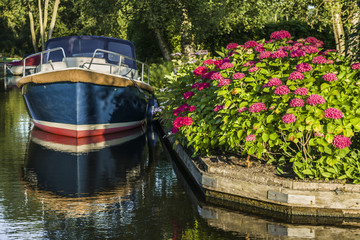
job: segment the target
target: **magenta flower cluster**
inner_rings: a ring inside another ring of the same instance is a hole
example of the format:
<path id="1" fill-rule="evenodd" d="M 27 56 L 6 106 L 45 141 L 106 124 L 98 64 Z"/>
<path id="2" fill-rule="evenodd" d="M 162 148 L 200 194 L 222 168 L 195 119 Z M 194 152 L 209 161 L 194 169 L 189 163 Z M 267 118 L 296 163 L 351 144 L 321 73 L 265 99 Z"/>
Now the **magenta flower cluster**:
<path id="1" fill-rule="evenodd" d="M 203 61 L 203 65 L 214 65 L 215 63 L 216 62 L 212 59 L 208 59 L 208 60 Z"/>
<path id="2" fill-rule="evenodd" d="M 231 68 L 234 66 L 232 63 L 228 62 L 223 62 L 225 63 L 221 64 L 220 69 L 223 70 Z"/>
<path id="3" fill-rule="evenodd" d="M 297 88 L 294 92 L 295 95 L 307 95 L 308 93 L 308 89 L 304 87 L 300 87 L 302 88 Z"/>
<path id="4" fill-rule="evenodd" d="M 324 80 L 329 82 L 336 81 L 337 79 L 337 78 L 336 74 L 332 73 L 327 73 L 323 75 L 322 78 Z"/>
<path id="5" fill-rule="evenodd" d="M 182 105 L 177 108 L 173 111 L 173 115 L 177 116 L 180 112 L 184 112 L 188 110 L 192 107 L 193 107 L 195 106 L 191 106 L 191 107 L 187 104 L 186 103 Z"/>
<path id="6" fill-rule="evenodd" d="M 334 119 L 339 119 L 343 117 L 344 116 L 342 112 L 339 109 L 335 108 L 329 108 L 325 110 L 324 113 L 325 118 Z"/>
<path id="7" fill-rule="evenodd" d="M 302 50 L 296 49 L 290 52 L 290 56 L 291 58 L 300 57 L 304 57 L 306 56 L 306 52 Z"/>
<path id="8" fill-rule="evenodd" d="M 271 58 L 272 54 L 270 51 L 264 51 L 259 54 L 259 58 L 260 60 L 263 59 Z"/>
<path id="9" fill-rule="evenodd" d="M 211 79 L 212 80 L 220 80 L 224 78 L 222 77 L 220 72 L 216 72 L 212 74 Z"/>
<path id="10" fill-rule="evenodd" d="M 303 107 L 304 105 L 304 100 L 299 98 L 295 98 L 290 101 L 290 106 L 293 107 Z"/>
<path id="11" fill-rule="evenodd" d="M 320 95 L 315 94 L 311 94 L 306 100 L 306 103 L 313 106 L 317 106 L 316 105 L 325 103 L 325 99 Z"/>
<path id="12" fill-rule="evenodd" d="M 210 87 L 210 83 L 206 82 L 202 83 L 200 83 L 197 89 L 200 90 L 206 89 L 206 88 Z"/>
<path id="13" fill-rule="evenodd" d="M 242 107 L 238 109 L 237 112 L 241 113 L 242 112 L 246 111 L 247 109 L 247 107 Z"/>
<path id="14" fill-rule="evenodd" d="M 297 71 L 302 72 L 306 72 L 311 71 L 313 70 L 311 65 L 307 63 L 301 63 L 296 66 Z"/>
<path id="15" fill-rule="evenodd" d="M 282 81 L 278 78 L 271 78 L 267 83 L 263 85 L 263 88 L 275 86 L 279 86 L 282 85 Z"/>
<path id="16" fill-rule="evenodd" d="M 205 73 L 207 72 L 207 68 L 204 66 L 200 66 L 196 68 L 193 72 L 194 75 L 199 77 L 200 76 L 201 76 Z"/>
<path id="17" fill-rule="evenodd" d="M 289 86 L 283 85 L 279 86 L 274 90 L 274 92 L 277 96 L 278 95 L 285 95 L 290 93 L 291 92 L 289 88 L 287 87 Z"/>
<path id="18" fill-rule="evenodd" d="M 300 72 L 299 71 L 295 71 L 291 73 L 290 74 L 288 78 L 288 79 L 292 80 L 296 80 L 298 79 L 302 80 L 304 79 L 304 75 Z"/>
<path id="19" fill-rule="evenodd" d="M 185 92 L 183 96 L 183 99 L 187 99 L 195 94 L 194 92 L 188 91 L 190 92 Z"/>
<path id="20" fill-rule="evenodd" d="M 278 58 L 283 58 L 288 56 L 288 53 L 282 50 L 277 50 L 279 51 L 276 51 L 271 54 L 271 58 L 273 59 Z"/>
<path id="21" fill-rule="evenodd" d="M 220 111 L 218 110 L 224 109 L 224 105 L 218 105 L 212 110 L 215 112 Z"/>
<path id="22" fill-rule="evenodd" d="M 286 39 L 284 38 L 288 39 L 291 38 L 291 34 L 287 31 L 283 30 L 279 31 L 277 31 L 273 32 L 270 36 L 271 39 L 281 40 L 282 39 Z"/>
<path id="23" fill-rule="evenodd" d="M 226 85 L 230 84 L 231 80 L 229 79 L 224 79 L 220 80 L 219 85 L 218 83 L 217 87 L 227 86 Z"/>
<path id="24" fill-rule="evenodd" d="M 325 57 L 321 56 L 317 56 L 312 59 L 312 63 L 317 64 L 327 64 L 327 59 Z"/>
<path id="25" fill-rule="evenodd" d="M 258 44 L 256 41 L 252 40 L 245 42 L 244 47 L 247 48 L 251 48 L 257 46 Z"/>
<path id="26" fill-rule="evenodd" d="M 256 136 L 252 134 L 247 136 L 246 135 L 245 141 L 247 142 L 251 142 L 256 140 Z"/>
<path id="27" fill-rule="evenodd" d="M 350 146 L 352 143 L 350 139 L 350 138 L 347 137 L 342 135 L 336 135 L 333 140 L 332 142 L 333 146 L 335 146 L 337 148 L 342 149 L 347 147 L 351 147 Z"/>
<path id="28" fill-rule="evenodd" d="M 215 71 L 212 71 L 204 73 L 201 77 L 204 79 L 211 79 L 212 75 L 218 72 Z"/>
<path id="29" fill-rule="evenodd" d="M 232 78 L 234 79 L 238 79 L 239 80 L 245 77 L 245 74 L 243 73 L 235 73 Z"/>
<path id="30" fill-rule="evenodd" d="M 258 67 L 253 67 L 247 70 L 250 72 L 255 72 L 261 68 Z"/>
<path id="31" fill-rule="evenodd" d="M 288 124 L 288 123 L 292 123 L 296 121 L 296 119 L 295 115 L 291 114 L 287 114 L 283 116 L 282 119 L 283 123 Z"/>
<path id="32" fill-rule="evenodd" d="M 263 110 L 266 111 L 267 109 L 264 103 L 260 102 L 256 103 L 255 103 L 250 106 L 249 111 L 249 112 L 253 113 L 263 111 Z"/>
<path id="33" fill-rule="evenodd" d="M 226 49 L 233 50 L 231 49 L 235 49 L 240 45 L 236 43 L 229 43 L 226 47 Z"/>
<path id="34" fill-rule="evenodd" d="M 360 69 L 360 63 L 355 63 L 351 65 L 351 67 L 353 70 Z"/>
<path id="35" fill-rule="evenodd" d="M 257 63 L 254 61 L 249 61 L 245 63 L 242 65 L 245 67 L 251 67 L 255 65 Z"/>
<path id="36" fill-rule="evenodd" d="M 177 117 L 173 122 L 173 127 L 178 128 L 180 128 L 182 126 L 190 126 L 193 122 L 191 118 L 189 117 Z"/>

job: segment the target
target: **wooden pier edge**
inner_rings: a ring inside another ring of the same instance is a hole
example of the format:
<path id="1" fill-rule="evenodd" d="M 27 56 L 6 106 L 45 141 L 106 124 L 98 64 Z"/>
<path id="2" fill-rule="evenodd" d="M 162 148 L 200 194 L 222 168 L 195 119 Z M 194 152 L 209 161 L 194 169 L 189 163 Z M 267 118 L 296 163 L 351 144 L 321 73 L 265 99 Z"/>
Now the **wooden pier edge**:
<path id="1" fill-rule="evenodd" d="M 351 223 L 360 226 L 360 185 L 352 184 L 343 184 L 322 182 L 300 181 L 267 177 L 260 174 L 247 174 L 242 171 L 241 173 L 231 169 L 217 169 L 209 163 L 207 158 L 202 158 L 199 163 L 192 160 L 181 145 L 175 141 L 174 136 L 169 136 L 162 138 L 170 149 L 175 155 L 178 161 L 189 176 L 198 189 L 200 189 L 207 202 L 217 205 L 233 209 L 240 210 L 284 220 L 294 223 L 335 224 Z M 163 134 L 168 132 L 162 124 L 158 123 Z"/>

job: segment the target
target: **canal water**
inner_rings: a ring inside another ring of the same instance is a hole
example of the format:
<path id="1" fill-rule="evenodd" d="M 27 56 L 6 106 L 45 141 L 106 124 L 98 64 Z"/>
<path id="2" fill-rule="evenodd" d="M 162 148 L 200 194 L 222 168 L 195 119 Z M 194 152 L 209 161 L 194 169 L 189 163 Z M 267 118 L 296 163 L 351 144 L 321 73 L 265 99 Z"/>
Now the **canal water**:
<path id="1" fill-rule="evenodd" d="M 360 229 L 356 226 L 329 226 L 288 224 L 238 211 L 234 211 L 205 203 L 202 198 L 187 179 L 182 169 L 169 153 L 161 140 L 156 125 L 151 125 L 117 134 L 77 140 L 44 132 L 32 127 L 20 90 L 16 86 L 16 77 L 1 77 L 0 94 L 0 239 L 157 239 L 315 239 L 352 239 L 360 237 Z"/>

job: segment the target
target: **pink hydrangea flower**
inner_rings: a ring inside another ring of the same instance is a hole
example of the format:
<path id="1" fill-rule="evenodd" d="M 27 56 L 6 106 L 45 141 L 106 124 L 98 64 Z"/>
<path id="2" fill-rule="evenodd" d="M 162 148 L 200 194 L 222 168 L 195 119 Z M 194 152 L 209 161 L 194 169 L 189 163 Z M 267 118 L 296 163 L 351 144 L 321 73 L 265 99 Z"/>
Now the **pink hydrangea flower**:
<path id="1" fill-rule="evenodd" d="M 327 64 L 334 64 L 334 60 L 330 59 L 328 59 L 327 62 Z"/>
<path id="2" fill-rule="evenodd" d="M 224 78 L 222 77 L 220 72 L 216 72 L 212 74 L 211 79 L 212 80 L 220 80 Z"/>
<path id="3" fill-rule="evenodd" d="M 185 103 L 185 104 L 182 105 L 177 108 L 173 111 L 173 115 L 177 116 L 180 112 L 183 112 L 189 109 L 190 106 L 189 105 Z"/>
<path id="4" fill-rule="evenodd" d="M 173 127 L 179 128 L 183 125 L 182 124 L 183 117 L 177 117 L 173 122 Z"/>
<path id="5" fill-rule="evenodd" d="M 294 92 L 295 95 L 307 95 L 308 93 L 308 89 L 303 87 L 301 88 L 297 88 Z"/>
<path id="6" fill-rule="evenodd" d="M 232 63 L 228 62 L 224 62 L 220 67 L 221 70 L 223 70 L 231 68 L 234 66 Z"/>
<path id="7" fill-rule="evenodd" d="M 325 110 L 324 113 L 325 118 L 335 119 L 339 119 L 343 117 L 344 116 L 343 114 L 339 109 L 335 108 L 329 108 Z"/>
<path id="8" fill-rule="evenodd" d="M 235 49 L 240 45 L 236 43 L 230 43 L 226 46 L 226 49 L 232 50 L 230 49 Z"/>
<path id="9" fill-rule="evenodd" d="M 188 91 L 190 92 L 185 92 L 183 96 L 183 99 L 187 99 L 195 94 L 194 92 Z"/>
<path id="10" fill-rule="evenodd" d="M 257 52 L 263 52 L 265 50 L 264 45 L 265 44 L 259 44 L 253 49 Z"/>
<path id="11" fill-rule="evenodd" d="M 311 71 L 313 70 L 311 65 L 307 63 L 301 63 L 296 66 L 297 71 L 302 72 L 306 72 Z"/>
<path id="12" fill-rule="evenodd" d="M 214 65 L 215 63 L 213 59 L 210 59 L 203 61 L 203 65 Z"/>
<path id="13" fill-rule="evenodd" d="M 245 48 L 251 48 L 257 46 L 258 44 L 256 41 L 252 40 L 245 42 L 244 45 Z"/>
<path id="14" fill-rule="evenodd" d="M 360 63 L 355 63 L 351 65 L 351 67 L 353 70 L 360 69 Z"/>
<path id="15" fill-rule="evenodd" d="M 292 80 L 296 80 L 298 79 L 303 80 L 304 78 L 304 76 L 301 72 L 295 71 L 293 72 L 289 75 L 288 79 Z"/>
<path id="16" fill-rule="evenodd" d="M 220 59 L 215 61 L 214 62 L 215 66 L 218 68 L 222 65 L 223 61 L 224 60 Z"/>
<path id="17" fill-rule="evenodd" d="M 252 134 L 253 135 L 250 135 L 246 136 L 245 141 L 247 142 L 251 142 L 256 140 L 256 136 Z"/>
<path id="18" fill-rule="evenodd" d="M 263 85 L 263 88 L 268 87 L 277 86 L 282 85 L 282 81 L 278 78 L 271 78 L 267 83 Z"/>
<path id="19" fill-rule="evenodd" d="M 270 37 L 272 39 L 280 40 L 286 38 L 288 39 L 291 38 L 291 34 L 287 31 L 286 30 L 282 30 L 280 31 L 276 31 L 271 34 Z"/>
<path id="20" fill-rule="evenodd" d="M 258 67 L 253 67 L 247 70 L 250 72 L 255 72 L 261 68 Z"/>
<path id="21" fill-rule="evenodd" d="M 242 65 L 245 67 L 251 67 L 257 63 L 254 61 L 250 61 L 245 63 Z"/>
<path id="22" fill-rule="evenodd" d="M 259 54 L 259 59 L 262 59 L 271 58 L 272 54 L 270 51 L 264 51 Z"/>
<path id="23" fill-rule="evenodd" d="M 247 109 L 247 107 L 242 107 L 238 109 L 237 112 L 241 113 L 242 112 L 246 111 Z"/>
<path id="24" fill-rule="evenodd" d="M 304 105 L 304 100 L 299 98 L 295 98 L 290 101 L 290 106 L 293 107 L 303 107 Z"/>
<path id="25" fill-rule="evenodd" d="M 301 47 L 301 50 L 304 50 L 307 54 L 318 53 L 319 51 L 319 49 L 317 47 L 313 46 L 306 45 L 306 46 Z"/>
<path id="26" fill-rule="evenodd" d="M 202 90 L 207 88 L 210 87 L 210 83 L 206 82 L 202 83 L 200 83 L 198 87 L 198 90 Z"/>
<path id="27" fill-rule="evenodd" d="M 306 52 L 302 50 L 297 50 L 299 49 L 295 50 L 294 50 L 290 52 L 290 57 L 293 58 L 298 57 L 302 57 L 306 56 Z"/>
<path id="28" fill-rule="evenodd" d="M 230 84 L 231 80 L 229 79 L 224 79 L 220 80 L 219 85 L 218 83 L 217 87 L 227 86 L 226 85 Z"/>
<path id="29" fill-rule="evenodd" d="M 216 112 L 224 108 L 224 105 L 217 105 L 214 109 L 213 111 Z"/>
<path id="30" fill-rule="evenodd" d="M 194 90 L 194 88 L 198 88 L 198 87 L 200 83 L 198 82 L 195 83 L 191 86 Z"/>
<path id="31" fill-rule="evenodd" d="M 336 52 L 336 50 L 334 49 L 328 49 L 324 51 L 324 54 L 327 55 L 327 54 L 332 52 Z"/>
<path id="32" fill-rule="evenodd" d="M 283 123 L 288 124 L 288 123 L 292 123 L 296 121 L 296 117 L 292 114 L 287 114 L 283 116 L 282 119 Z"/>
<path id="33" fill-rule="evenodd" d="M 175 127 L 172 127 L 171 130 L 172 133 L 175 133 L 179 131 L 179 128 Z"/>
<path id="34" fill-rule="evenodd" d="M 190 106 L 189 108 L 189 112 L 194 112 L 196 109 L 196 107 L 194 106 Z"/>
<path id="35" fill-rule="evenodd" d="M 267 109 L 264 103 L 260 102 L 256 103 L 255 103 L 250 106 L 249 111 L 252 113 L 263 111 L 263 110 L 266 111 Z"/>
<path id="36" fill-rule="evenodd" d="M 330 82 L 338 80 L 337 79 L 337 78 L 336 74 L 332 73 L 327 73 L 322 76 L 323 80 Z"/>
<path id="37" fill-rule="evenodd" d="M 320 104 L 321 104 L 325 103 L 325 99 L 320 95 L 315 94 L 311 94 L 306 100 L 306 103 L 313 106 Z"/>
<path id="38" fill-rule="evenodd" d="M 327 63 L 327 59 L 325 57 L 321 56 L 317 56 L 312 59 L 312 63 L 317 64 L 325 64 Z"/>
<path id="39" fill-rule="evenodd" d="M 199 77 L 200 76 L 201 76 L 205 73 L 207 72 L 207 68 L 204 66 L 200 66 L 196 68 L 193 72 L 194 75 Z"/>
<path id="40" fill-rule="evenodd" d="M 211 72 L 207 72 L 202 75 L 202 78 L 205 79 L 211 79 L 213 74 L 217 72 L 215 71 L 209 71 Z"/>
<path id="41" fill-rule="evenodd" d="M 181 119 L 181 124 L 186 126 L 190 126 L 193 122 L 193 120 L 189 117 L 185 117 L 187 116 L 183 117 L 182 121 Z"/>
<path id="42" fill-rule="evenodd" d="M 347 147 L 351 147 L 350 146 L 352 143 L 350 139 L 350 138 L 347 137 L 342 135 L 336 135 L 333 140 L 332 144 L 337 148 L 342 149 Z"/>
<path id="43" fill-rule="evenodd" d="M 285 95 L 290 93 L 291 92 L 289 88 L 285 85 L 280 85 L 282 86 L 278 86 L 274 91 L 275 94 L 278 95 Z"/>
<path id="44" fill-rule="evenodd" d="M 282 50 L 277 50 L 279 51 L 276 51 L 271 54 L 271 58 L 275 59 L 276 58 L 283 58 L 288 56 L 287 52 L 286 52 Z"/>
<path id="45" fill-rule="evenodd" d="M 232 78 L 235 79 L 239 79 L 239 80 L 245 77 L 245 74 L 243 73 L 235 73 Z"/>

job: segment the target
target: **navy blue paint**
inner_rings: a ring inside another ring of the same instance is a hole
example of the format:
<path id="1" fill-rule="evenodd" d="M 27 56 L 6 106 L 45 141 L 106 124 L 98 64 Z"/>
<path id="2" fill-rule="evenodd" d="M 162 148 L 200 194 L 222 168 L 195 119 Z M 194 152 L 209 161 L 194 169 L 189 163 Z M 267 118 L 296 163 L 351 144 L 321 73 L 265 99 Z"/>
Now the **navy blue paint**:
<path id="1" fill-rule="evenodd" d="M 129 122 L 145 120 L 147 111 L 147 101 L 144 95 L 135 87 L 117 87 L 98 85 L 87 83 L 82 83 L 60 82 L 62 83 L 40 84 L 28 84 L 27 92 L 24 96 L 29 112 L 33 119 L 37 120 L 70 124 L 99 124 Z"/>

